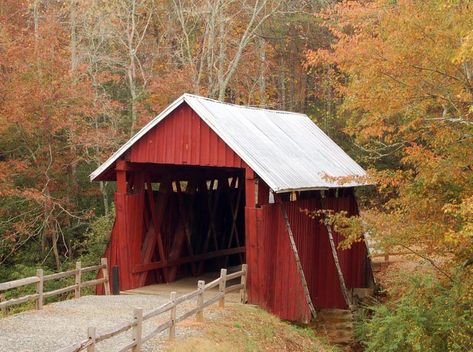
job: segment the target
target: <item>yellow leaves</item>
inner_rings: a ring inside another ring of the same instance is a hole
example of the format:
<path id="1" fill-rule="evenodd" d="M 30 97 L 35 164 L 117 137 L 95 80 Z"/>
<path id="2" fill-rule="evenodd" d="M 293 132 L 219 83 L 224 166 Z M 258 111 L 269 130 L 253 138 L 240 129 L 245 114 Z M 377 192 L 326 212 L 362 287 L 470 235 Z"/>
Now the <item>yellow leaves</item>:
<path id="1" fill-rule="evenodd" d="M 387 161 L 387 165 L 377 165 L 382 171 L 370 172 L 378 187 L 378 192 L 372 201 L 376 206 L 370 213 L 367 221 L 377 235 L 388 244 L 419 245 L 426 251 L 440 255 L 451 252 L 463 257 L 461 249 L 471 237 L 472 228 L 466 203 L 459 209 L 442 208 L 454 200 L 465 199 L 472 191 L 472 130 L 468 125 L 454 122 L 472 114 L 472 94 L 465 76 L 465 69 L 471 71 L 471 63 L 464 65 L 473 55 L 472 14 L 458 5 L 443 7 L 436 2 L 374 0 L 368 4 L 364 2 L 342 2 L 325 12 L 327 26 L 338 39 L 329 50 L 310 54 L 308 63 L 314 65 L 332 64 L 349 78 L 337 82 L 344 87 L 337 90 L 344 93 L 344 102 L 340 110 L 348 120 L 348 131 L 355 136 L 362 149 L 375 160 Z M 398 144 L 399 149 L 387 147 Z"/>
<path id="2" fill-rule="evenodd" d="M 362 241 L 365 230 L 362 218 L 358 216 L 348 216 L 346 212 L 338 212 L 330 215 L 327 220 L 333 227 L 336 232 L 340 234 L 345 238 L 340 242 L 338 247 L 342 249 L 347 249 L 351 247 L 355 243 Z"/>
<path id="3" fill-rule="evenodd" d="M 455 102 L 448 102 L 450 96 L 462 96 L 461 101 L 471 101 L 471 93 L 466 89 L 467 83 L 461 73 L 464 68 L 459 66 L 459 60 L 452 61 L 452 53 L 460 47 L 458 39 L 460 28 L 469 28 L 469 34 L 465 36 L 458 57 L 471 57 L 472 44 L 471 19 L 467 11 L 460 11 L 457 5 L 449 8 L 447 13 L 434 2 L 401 1 L 397 2 L 378 0 L 367 3 L 352 1 L 340 3 L 325 11 L 326 25 L 338 39 L 331 49 L 308 54 L 308 65 L 336 64 L 350 78 L 343 83 L 347 88 L 344 108 L 352 111 L 367 112 L 373 115 L 382 115 L 385 120 L 396 114 L 406 122 L 413 123 L 424 118 L 426 113 L 433 112 L 447 102 L 454 109 L 471 109 L 471 103 L 468 107 L 457 106 Z M 359 130 L 379 138 L 382 125 L 375 119 L 371 125 L 366 121 L 359 126 Z"/>
<path id="4" fill-rule="evenodd" d="M 458 231 L 463 233 L 469 237 L 473 237 L 473 195 L 462 200 L 460 204 L 449 203 L 444 205 L 443 208 L 444 213 L 456 218 L 459 224 L 463 225 L 461 231 Z"/>
<path id="5" fill-rule="evenodd" d="M 407 181 L 410 180 L 410 176 L 409 172 L 405 172 L 401 170 L 381 170 L 379 171 L 375 169 L 369 169 L 368 172 L 370 179 L 375 184 L 378 186 L 378 190 L 381 192 L 392 189 L 400 186 Z"/>
<path id="6" fill-rule="evenodd" d="M 440 158 L 434 154 L 432 150 L 430 150 L 423 146 L 414 143 L 404 149 L 405 155 L 401 162 L 408 164 L 417 165 L 421 164 L 425 166 L 427 164 L 432 164 Z"/>
<path id="7" fill-rule="evenodd" d="M 473 59 L 473 30 L 470 30 L 465 36 L 461 38 L 461 43 L 462 43 L 456 54 L 453 58 L 452 63 L 457 64 L 467 63 L 468 61 Z M 469 64 L 471 65 L 471 61 Z"/>
<path id="8" fill-rule="evenodd" d="M 325 173 L 325 174 L 321 175 L 323 179 L 329 182 L 331 182 L 341 186 L 346 185 L 353 183 L 362 184 L 368 185 L 375 184 L 375 182 L 369 175 L 361 176 L 356 176 L 352 175 L 348 176 L 332 176 Z"/>
<path id="9" fill-rule="evenodd" d="M 319 49 L 317 50 L 308 50 L 306 53 L 306 66 L 310 67 L 311 66 L 315 66 L 323 63 L 324 64 L 330 63 L 333 57 L 331 53 L 326 49 Z"/>
<path id="10" fill-rule="evenodd" d="M 343 240 L 339 243 L 338 247 L 341 249 L 346 249 L 350 248 L 352 244 L 362 241 L 365 230 L 362 218 L 359 216 L 348 216 L 348 212 L 344 211 L 336 212 L 332 210 L 320 209 L 313 211 L 306 209 L 301 209 L 300 211 L 308 216 L 312 219 L 317 219 L 322 223 L 332 226 L 334 231 L 343 236 Z"/>
<path id="11" fill-rule="evenodd" d="M 445 243 L 456 252 L 459 257 L 467 260 L 471 260 L 473 253 L 473 195 L 464 199 L 458 204 L 446 204 L 443 208 L 444 212 L 455 219 L 455 226 L 451 227 L 445 234 L 444 239 Z"/>

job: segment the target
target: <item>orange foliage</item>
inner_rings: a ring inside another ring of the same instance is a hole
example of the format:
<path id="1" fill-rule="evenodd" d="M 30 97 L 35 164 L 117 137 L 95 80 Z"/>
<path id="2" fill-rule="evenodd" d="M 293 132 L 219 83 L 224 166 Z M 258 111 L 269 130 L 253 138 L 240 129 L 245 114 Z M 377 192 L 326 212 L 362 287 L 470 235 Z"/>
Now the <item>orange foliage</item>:
<path id="1" fill-rule="evenodd" d="M 334 89 L 343 100 L 338 117 L 346 122 L 346 132 L 353 136 L 360 149 L 360 155 L 368 165 L 373 167 L 372 176 L 378 183 L 379 198 L 373 197 L 364 217 L 380 242 L 386 247 L 398 245 L 419 248 L 427 255 L 451 257 L 457 263 L 473 256 L 473 240 L 471 212 L 473 189 L 473 91 L 472 87 L 473 67 L 473 53 L 471 49 L 473 4 L 468 1 L 373 0 L 369 1 L 343 1 L 330 7 L 318 15 L 335 39 L 330 49 L 307 52 L 307 65 L 314 68 L 328 65 L 332 68 Z"/>
<path id="2" fill-rule="evenodd" d="M 29 7 L 27 2 L 12 2 L 0 5 L 0 41 L 0 95 L 2 100 L 0 106 L 0 133 L 2 150 L 0 154 L 0 194 L 4 202 L 11 202 L 10 206 L 2 209 L 1 214 L 10 226 L 5 235 L 11 240 L 23 236 L 38 236 L 56 241 L 62 227 L 70 224 L 71 218 L 81 216 L 75 208 L 73 198 L 78 191 L 74 173 L 78 162 L 87 161 L 87 147 L 96 142 L 96 129 L 92 127 L 91 118 L 96 112 L 96 97 L 86 74 L 87 67 L 78 67 L 75 73 L 71 71 L 68 33 L 59 21 L 59 16 L 50 9 L 42 14 L 41 24 L 36 30 L 28 17 Z"/>

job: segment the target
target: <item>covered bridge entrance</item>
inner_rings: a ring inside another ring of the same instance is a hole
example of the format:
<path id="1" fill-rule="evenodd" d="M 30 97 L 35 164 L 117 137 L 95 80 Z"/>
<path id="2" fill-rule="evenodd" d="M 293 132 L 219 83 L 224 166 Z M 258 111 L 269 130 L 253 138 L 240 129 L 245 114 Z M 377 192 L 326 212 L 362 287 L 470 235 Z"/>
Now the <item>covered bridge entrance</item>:
<path id="1" fill-rule="evenodd" d="M 115 196 L 116 218 L 106 253 L 110 266 L 119 266 L 121 290 L 132 289 L 153 283 L 170 282 L 185 276 L 193 276 L 246 262 L 248 266 L 248 301 L 265 307 L 286 320 L 310 321 L 310 305 L 320 308 L 346 306 L 330 245 L 327 230 L 319 221 L 309 218 L 301 209 L 323 209 L 344 210 L 353 215 L 359 213 L 352 189 L 359 184 L 353 182 L 341 184 L 329 180 L 365 175 L 364 171 L 314 124 L 306 115 L 231 105 L 196 96 L 184 94 L 134 136 L 91 175 L 91 180 L 112 180 L 118 182 Z M 337 250 L 340 266 L 347 288 L 367 287 L 367 255 L 364 243 L 358 243 L 348 250 Z M 334 242 L 341 239 L 334 233 Z"/>

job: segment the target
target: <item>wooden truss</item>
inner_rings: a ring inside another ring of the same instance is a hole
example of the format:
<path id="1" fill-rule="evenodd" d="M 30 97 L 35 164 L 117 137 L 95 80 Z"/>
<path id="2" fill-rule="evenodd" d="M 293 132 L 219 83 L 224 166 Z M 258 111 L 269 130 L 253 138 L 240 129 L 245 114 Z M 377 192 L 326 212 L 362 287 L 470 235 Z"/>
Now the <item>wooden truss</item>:
<path id="1" fill-rule="evenodd" d="M 144 216 L 144 233 L 142 241 L 141 256 L 133 268 L 133 272 L 138 278 L 138 287 L 143 286 L 150 282 L 170 282 L 175 280 L 181 272 L 187 272 L 195 276 L 201 274 L 205 269 L 205 261 L 218 258 L 220 265 L 227 266 L 231 256 L 238 255 L 239 263 L 243 262 L 245 250 L 243 232 L 243 214 L 242 209 L 244 198 L 244 180 L 242 172 L 235 172 L 229 175 L 225 173 L 212 176 L 204 175 L 200 177 L 163 177 L 157 182 L 152 183 L 150 173 L 128 177 L 127 192 L 142 192 L 146 198 Z"/>

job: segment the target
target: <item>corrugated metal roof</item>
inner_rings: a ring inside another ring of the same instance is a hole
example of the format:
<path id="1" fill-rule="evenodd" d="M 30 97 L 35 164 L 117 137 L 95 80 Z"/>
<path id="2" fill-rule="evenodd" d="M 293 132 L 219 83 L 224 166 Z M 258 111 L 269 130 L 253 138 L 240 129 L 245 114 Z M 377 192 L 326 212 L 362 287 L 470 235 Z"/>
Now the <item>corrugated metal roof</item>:
<path id="1" fill-rule="evenodd" d="M 103 164 L 89 176 L 93 180 L 106 170 L 139 139 L 155 126 L 181 104 L 185 102 L 207 123 L 212 130 L 222 138 L 229 147 L 233 149 L 274 192 L 283 192 L 303 190 L 358 186 L 364 184 L 358 182 L 340 183 L 330 178 L 362 177 L 366 175 L 365 171 L 304 114 L 255 108 L 225 103 L 202 97 L 188 94 L 184 94 L 169 106 L 126 143 Z"/>

